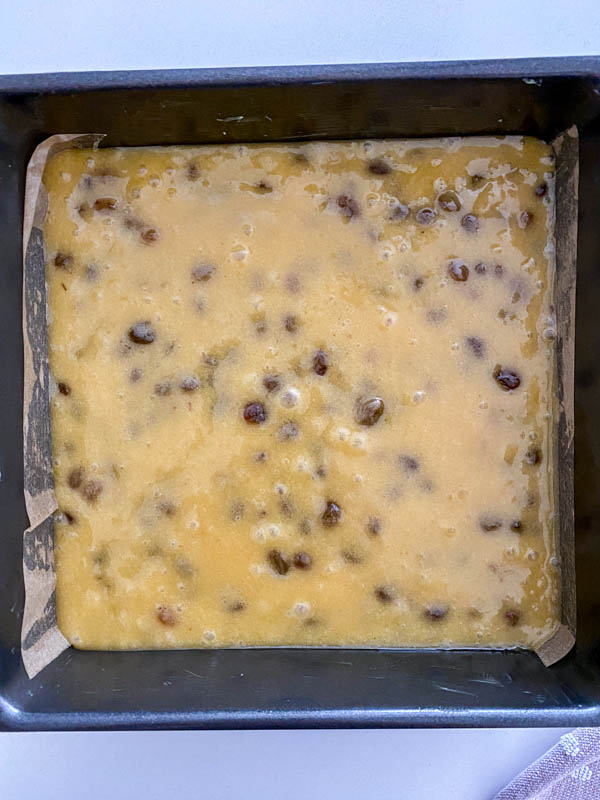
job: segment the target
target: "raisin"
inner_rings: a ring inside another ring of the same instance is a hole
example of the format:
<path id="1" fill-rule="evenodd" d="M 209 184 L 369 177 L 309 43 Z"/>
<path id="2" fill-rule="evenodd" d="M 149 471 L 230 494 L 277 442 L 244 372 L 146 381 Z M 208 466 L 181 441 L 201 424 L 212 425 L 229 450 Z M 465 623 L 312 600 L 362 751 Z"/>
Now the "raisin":
<path id="1" fill-rule="evenodd" d="M 71 388 L 69 384 L 65 382 L 59 382 L 58 385 L 58 390 L 62 395 L 66 396 L 70 395 L 71 391 Z"/>
<path id="2" fill-rule="evenodd" d="M 293 563 L 295 567 L 302 570 L 306 570 L 311 568 L 313 563 L 312 558 L 308 553 L 304 551 L 300 551 L 293 556 Z"/>
<path id="3" fill-rule="evenodd" d="M 381 531 L 381 519 L 375 516 L 370 516 L 367 522 L 366 528 L 369 535 L 374 536 L 378 536 Z"/>
<path id="4" fill-rule="evenodd" d="M 375 425 L 381 417 L 385 408 L 383 399 L 379 397 L 362 397 L 357 402 L 355 416 L 357 423 L 369 427 Z"/>
<path id="5" fill-rule="evenodd" d="M 474 268 L 476 273 L 481 275 L 486 274 L 487 270 L 487 266 L 484 262 L 480 262 L 476 264 Z"/>
<path id="6" fill-rule="evenodd" d="M 244 610 L 245 606 L 244 602 L 238 600 L 231 603 L 227 606 L 227 610 L 231 613 L 238 613 Z"/>
<path id="7" fill-rule="evenodd" d="M 84 468 L 80 466 L 73 469 L 70 472 L 67 480 L 69 487 L 73 489 L 78 489 L 82 484 L 85 477 L 85 473 Z"/>
<path id="8" fill-rule="evenodd" d="M 399 457 L 399 461 L 402 467 L 408 472 L 415 472 L 419 471 L 420 467 L 418 460 L 414 457 L 409 455 L 402 455 Z"/>
<path id="9" fill-rule="evenodd" d="M 166 396 L 170 395 L 172 390 L 172 384 L 167 380 L 159 383 L 155 385 L 154 389 L 154 393 L 159 396 Z"/>
<path id="10" fill-rule="evenodd" d="M 243 410 L 243 416 L 245 421 L 250 424 L 259 424 L 265 422 L 267 418 L 267 413 L 264 405 L 258 401 L 254 401 L 246 404 Z"/>
<path id="11" fill-rule="evenodd" d="M 519 216 L 518 221 L 519 227 L 523 228 L 527 228 L 533 220 L 534 216 L 531 212 L 524 210 Z"/>
<path id="12" fill-rule="evenodd" d="M 268 555 L 268 560 L 271 567 L 274 571 L 281 575 L 286 575 L 290 568 L 290 561 L 288 557 L 280 551 L 276 549 L 272 549 Z"/>
<path id="13" fill-rule="evenodd" d="M 486 346 L 484 342 L 481 338 L 473 336 L 469 336 L 471 337 L 466 337 L 465 341 L 468 347 L 476 358 L 481 359 L 485 356 Z"/>
<path id="14" fill-rule="evenodd" d="M 141 368 L 136 367 L 131 370 L 129 374 L 129 379 L 131 383 L 136 383 L 143 378 L 143 372 Z"/>
<path id="15" fill-rule="evenodd" d="M 494 370 L 493 375 L 494 378 L 502 390 L 507 391 L 512 391 L 520 387 L 521 379 L 518 373 L 513 370 L 507 369 L 497 365 Z"/>
<path id="16" fill-rule="evenodd" d="M 147 245 L 150 245 L 156 242 L 160 238 L 160 234 L 156 229 L 152 228 L 146 228 L 140 235 L 142 242 Z"/>
<path id="17" fill-rule="evenodd" d="M 397 600 L 398 594 L 396 587 L 391 584 L 376 586 L 374 591 L 375 597 L 382 603 L 389 604 Z"/>
<path id="18" fill-rule="evenodd" d="M 458 212 L 461 208 L 461 202 L 455 191 L 447 190 L 440 194 L 437 199 L 438 203 L 443 210 L 450 212 Z"/>
<path id="19" fill-rule="evenodd" d="M 197 181 L 200 176 L 200 171 L 197 166 L 194 162 L 188 164 L 186 174 L 188 180 L 192 182 Z"/>
<path id="20" fill-rule="evenodd" d="M 473 214 L 467 214 L 462 217 L 461 222 L 462 227 L 469 233 L 474 234 L 478 232 L 479 228 L 479 220 L 477 216 Z"/>
<path id="21" fill-rule="evenodd" d="M 494 267 L 494 273 L 496 277 L 501 278 L 503 274 L 504 270 L 503 266 L 500 264 L 496 264 Z"/>
<path id="22" fill-rule="evenodd" d="M 425 278 L 421 277 L 417 277 L 413 282 L 413 288 L 415 292 L 419 292 L 423 287 L 425 283 Z"/>
<path id="23" fill-rule="evenodd" d="M 215 268 L 213 265 L 206 263 L 201 263 L 194 267 L 191 272 L 192 278 L 192 282 L 205 282 L 210 280 L 215 275 Z"/>
<path id="24" fill-rule="evenodd" d="M 182 378 L 179 385 L 183 392 L 192 392 L 197 390 L 200 386 L 200 381 L 197 377 L 193 375 L 189 375 Z"/>
<path id="25" fill-rule="evenodd" d="M 254 186 L 254 191 L 259 194 L 265 194 L 273 192 L 273 187 L 265 181 L 262 180 Z"/>
<path id="26" fill-rule="evenodd" d="M 394 221 L 402 221 L 408 216 L 409 212 L 409 208 L 404 204 L 400 203 L 391 210 L 390 219 Z"/>
<path id="27" fill-rule="evenodd" d="M 293 421 L 285 421 L 279 428 L 277 432 L 277 436 L 278 440 L 283 441 L 297 438 L 299 434 L 299 427 L 297 423 Z"/>
<path id="28" fill-rule="evenodd" d="M 296 333 L 298 326 L 298 322 L 296 317 L 292 315 L 288 315 L 284 320 L 284 326 L 286 330 L 290 333 Z"/>
<path id="29" fill-rule="evenodd" d="M 171 627 L 175 625 L 177 621 L 176 615 L 174 611 L 170 607 L 164 606 L 159 606 L 157 610 L 157 618 L 163 625 Z"/>
<path id="30" fill-rule="evenodd" d="M 69 255 L 59 252 L 55 257 L 54 261 L 54 265 L 59 268 L 63 269 L 70 272 L 73 264 L 73 257 Z"/>
<path id="31" fill-rule="evenodd" d="M 378 158 L 371 160 L 368 164 L 368 170 L 371 174 L 381 176 L 390 174 L 392 170 L 389 164 L 383 159 Z"/>
<path id="32" fill-rule="evenodd" d="M 459 282 L 464 282 L 468 280 L 469 274 L 469 270 L 466 264 L 462 261 L 457 259 L 452 259 L 448 266 L 448 273 L 453 280 Z"/>
<path id="33" fill-rule="evenodd" d="M 530 447 L 525 454 L 525 458 L 526 462 L 530 465 L 537 465 L 541 463 L 542 459 L 542 450 L 538 447 Z"/>
<path id="34" fill-rule="evenodd" d="M 336 502 L 330 500 L 326 502 L 326 506 L 321 516 L 321 521 L 324 527 L 334 527 L 340 522 L 342 515 L 342 511 L 340 507 Z"/>
<path id="35" fill-rule="evenodd" d="M 95 211 L 110 211 L 115 210 L 116 206 L 116 200 L 113 198 L 107 197 L 97 198 L 94 203 L 93 207 Z"/>
<path id="36" fill-rule="evenodd" d="M 259 463 L 263 463 L 267 461 L 268 457 L 267 453 L 264 451 L 260 451 L 256 453 L 255 453 L 253 457 L 255 461 Z"/>
<path id="37" fill-rule="evenodd" d="M 497 530 L 502 527 L 502 522 L 497 518 L 489 516 L 482 516 L 479 521 L 480 528 L 485 532 L 489 532 Z"/>
<path id="38" fill-rule="evenodd" d="M 424 612 L 425 617 L 433 622 L 439 621 L 447 616 L 449 609 L 447 605 L 433 605 L 426 608 Z"/>
<path id="39" fill-rule="evenodd" d="M 341 552 L 342 557 L 346 563 L 354 564 L 358 564 L 362 563 L 363 559 L 360 555 L 353 550 L 346 549 Z"/>
<path id="40" fill-rule="evenodd" d="M 340 195 L 337 199 L 337 204 L 343 215 L 349 219 L 360 216 L 360 210 L 356 200 L 346 195 Z"/>
<path id="41" fill-rule="evenodd" d="M 535 187 L 535 195 L 540 198 L 545 196 L 547 192 L 548 188 L 547 184 L 546 182 L 542 182 Z"/>
<path id="42" fill-rule="evenodd" d="M 521 520 L 513 520 L 510 525 L 510 529 L 514 532 L 519 533 L 523 533 L 525 527 Z"/>
<path id="43" fill-rule="evenodd" d="M 156 331 L 150 321 L 142 321 L 134 324 L 129 331 L 129 338 L 134 342 L 140 344 L 149 344 L 155 341 L 156 337 Z"/>
<path id="44" fill-rule="evenodd" d="M 88 502 L 94 502 L 103 491 L 103 485 L 101 481 L 97 479 L 90 479 L 83 484 L 81 488 L 81 493 Z"/>
<path id="45" fill-rule="evenodd" d="M 319 350 L 314 354 L 312 362 L 313 366 L 313 370 L 317 375 L 321 376 L 325 375 L 328 369 L 329 365 L 329 360 L 327 354 L 323 350 Z"/>
<path id="46" fill-rule="evenodd" d="M 282 382 L 280 376 L 272 374 L 270 375 L 266 375 L 263 379 L 263 386 L 268 393 L 276 393 L 282 387 Z"/>
<path id="47" fill-rule="evenodd" d="M 513 609 L 509 609 L 503 614 L 508 623 L 511 627 L 515 627 L 519 623 L 521 616 L 519 612 Z"/>
<path id="48" fill-rule="evenodd" d="M 432 209 L 428 207 L 424 207 L 426 208 L 419 209 L 416 214 L 416 220 L 420 225 L 425 226 L 431 225 L 435 220 L 436 216 L 436 212 Z"/>

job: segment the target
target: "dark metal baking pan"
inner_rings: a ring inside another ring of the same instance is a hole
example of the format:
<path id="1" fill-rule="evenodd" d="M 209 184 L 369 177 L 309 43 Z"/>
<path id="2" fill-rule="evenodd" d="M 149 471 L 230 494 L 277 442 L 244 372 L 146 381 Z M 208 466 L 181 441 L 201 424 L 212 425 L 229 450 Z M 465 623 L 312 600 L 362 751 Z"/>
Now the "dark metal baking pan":
<path id="1" fill-rule="evenodd" d="M 3 524 L 0 551 L 0 730 L 429 726 L 559 726 L 600 725 L 600 384 L 600 327 L 596 319 L 600 301 L 600 87 L 600 57 L 504 61 L 33 75 L 0 77 L 0 506 Z M 580 196 L 576 338 L 576 464 L 575 468 L 578 623 L 577 645 L 566 658 L 546 669 L 533 653 L 517 651 L 430 651 L 269 649 L 114 653 L 68 650 L 30 682 L 24 671 L 20 654 L 20 632 L 23 604 L 22 533 L 27 524 L 23 499 L 22 430 L 21 241 L 25 168 L 36 144 L 53 133 L 107 132 L 106 146 L 160 144 L 520 133 L 549 139 L 574 123 L 580 131 Z"/>

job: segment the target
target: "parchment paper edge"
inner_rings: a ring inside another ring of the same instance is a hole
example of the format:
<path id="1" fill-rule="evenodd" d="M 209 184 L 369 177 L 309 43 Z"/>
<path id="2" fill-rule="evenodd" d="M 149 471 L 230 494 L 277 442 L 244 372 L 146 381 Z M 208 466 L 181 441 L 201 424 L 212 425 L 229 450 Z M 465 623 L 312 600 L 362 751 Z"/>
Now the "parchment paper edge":
<path id="1" fill-rule="evenodd" d="M 556 213 L 555 228 L 556 256 L 556 289 L 555 302 L 557 318 L 557 442 L 555 446 L 555 456 L 557 467 L 557 505 L 559 516 L 558 540 L 560 563 L 560 575 L 561 623 L 557 630 L 544 642 L 534 650 L 545 666 L 550 666 L 564 657 L 574 646 L 576 639 L 575 533 L 574 526 L 574 377 L 575 355 L 575 316 L 577 252 L 579 156 L 579 142 L 577 126 L 572 126 L 554 138 L 551 143 L 556 159 Z"/>
<path id="2" fill-rule="evenodd" d="M 47 332 L 39 330 L 39 337 L 46 342 L 43 348 L 32 334 L 33 327 L 40 328 L 39 317 L 46 321 L 46 293 L 44 276 L 42 226 L 47 206 L 47 197 L 42 181 L 47 160 L 60 150 L 71 147 L 96 147 L 105 134 L 57 134 L 46 139 L 35 148 L 26 170 L 23 224 L 23 338 L 24 353 L 23 436 L 25 476 L 24 495 L 29 524 L 23 535 L 23 568 L 25 599 L 21 635 L 21 654 L 26 673 L 30 679 L 71 645 L 58 629 L 56 618 L 54 556 L 53 547 L 53 515 L 57 508 L 53 485 L 49 424 L 50 379 L 48 365 Z M 46 413 L 46 424 L 40 424 L 36 415 L 43 406 Z M 39 492 L 31 489 L 36 485 L 40 487 Z M 36 411 L 32 413 L 34 401 Z"/>

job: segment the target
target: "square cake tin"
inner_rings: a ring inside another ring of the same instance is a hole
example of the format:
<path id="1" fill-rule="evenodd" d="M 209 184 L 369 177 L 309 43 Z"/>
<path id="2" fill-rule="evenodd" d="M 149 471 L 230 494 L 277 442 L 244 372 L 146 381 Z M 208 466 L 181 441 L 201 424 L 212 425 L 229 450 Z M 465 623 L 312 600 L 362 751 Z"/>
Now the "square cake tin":
<path id="1" fill-rule="evenodd" d="M 600 726 L 600 322 L 600 56 L 496 61 L 126 72 L 103 72 L 0 76 L 0 512 L 0 731 L 183 728 L 240 728 L 574 726 Z M 22 563 L 23 532 L 28 526 L 23 493 L 23 449 L 22 226 L 26 167 L 36 145 L 55 133 L 106 133 L 101 146 L 127 146 L 522 133 L 550 140 L 574 124 L 579 130 L 579 211 L 575 345 L 575 533 L 577 593 L 577 641 L 569 655 L 547 668 L 534 653 L 525 651 L 455 650 L 249 649 L 125 652 L 93 652 L 68 649 L 30 681 L 25 672 L 20 653 L 24 597 Z"/>

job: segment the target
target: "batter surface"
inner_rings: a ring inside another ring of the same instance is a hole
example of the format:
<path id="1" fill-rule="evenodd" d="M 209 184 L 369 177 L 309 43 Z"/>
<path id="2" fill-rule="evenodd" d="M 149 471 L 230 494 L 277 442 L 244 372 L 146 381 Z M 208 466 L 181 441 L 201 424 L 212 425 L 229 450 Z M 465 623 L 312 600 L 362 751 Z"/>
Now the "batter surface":
<path id="1" fill-rule="evenodd" d="M 558 627 L 558 562 L 555 549 L 553 434 L 554 339 L 553 278 L 554 161 L 549 147 L 536 139 L 494 138 L 62 151 L 48 163 L 44 180 L 50 199 L 45 227 L 55 489 L 60 510 L 56 518 L 57 613 L 60 630 L 81 648 L 214 647 L 244 645 L 454 646 L 536 646 Z"/>

